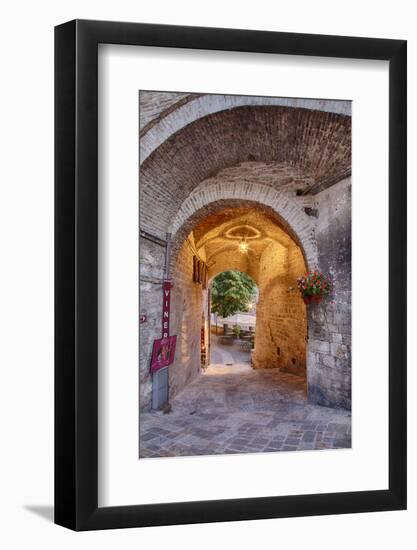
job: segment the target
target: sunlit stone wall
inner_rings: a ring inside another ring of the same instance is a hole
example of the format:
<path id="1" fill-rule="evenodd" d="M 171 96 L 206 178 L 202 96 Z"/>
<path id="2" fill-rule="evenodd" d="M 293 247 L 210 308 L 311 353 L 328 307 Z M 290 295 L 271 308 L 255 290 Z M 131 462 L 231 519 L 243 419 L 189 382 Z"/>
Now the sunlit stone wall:
<path id="1" fill-rule="evenodd" d="M 263 252 L 260 260 L 259 275 L 259 301 L 257 307 L 257 320 L 255 346 L 253 357 L 253 367 L 258 368 L 280 368 L 305 377 L 306 369 L 306 341 L 307 332 L 306 309 L 297 287 L 297 277 L 305 273 L 306 269 L 301 251 L 295 243 L 286 248 L 273 241 Z"/>
<path id="2" fill-rule="evenodd" d="M 202 324 L 203 308 L 206 298 L 207 291 L 203 290 L 201 285 L 193 282 L 193 251 L 194 243 L 192 233 L 183 245 L 178 256 L 173 273 L 173 285 L 171 303 L 171 335 L 177 334 L 177 345 L 174 363 L 169 368 L 169 395 L 171 399 L 196 377 L 200 374 L 201 368 L 200 345 L 200 333 Z"/>

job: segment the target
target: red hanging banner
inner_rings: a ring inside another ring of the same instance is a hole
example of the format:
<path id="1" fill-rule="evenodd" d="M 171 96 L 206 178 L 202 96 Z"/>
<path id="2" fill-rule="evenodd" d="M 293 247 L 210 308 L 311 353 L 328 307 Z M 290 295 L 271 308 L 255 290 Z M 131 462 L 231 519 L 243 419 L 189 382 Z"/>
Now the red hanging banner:
<path id="1" fill-rule="evenodd" d="M 176 336 L 170 336 L 170 301 L 172 285 L 170 281 L 165 280 L 163 283 L 162 324 L 162 337 L 154 341 L 153 350 L 151 361 L 151 372 L 155 372 L 162 368 L 170 365 L 174 360 L 176 344 Z"/>
<path id="2" fill-rule="evenodd" d="M 150 371 L 153 373 L 164 367 L 171 365 L 174 361 L 176 345 L 176 336 L 168 336 L 170 337 L 158 339 L 154 341 L 151 362 L 151 366 Z"/>
<path id="3" fill-rule="evenodd" d="M 172 285 L 171 281 L 164 281 L 163 286 L 163 300 L 162 323 L 162 338 L 169 338 L 170 322 L 170 300 Z"/>

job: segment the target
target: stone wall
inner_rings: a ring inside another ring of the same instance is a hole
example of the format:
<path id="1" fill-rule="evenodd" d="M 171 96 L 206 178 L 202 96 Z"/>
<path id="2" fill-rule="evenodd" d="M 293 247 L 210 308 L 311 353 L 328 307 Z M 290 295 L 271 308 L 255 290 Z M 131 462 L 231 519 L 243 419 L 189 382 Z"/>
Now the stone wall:
<path id="1" fill-rule="evenodd" d="M 193 250 L 189 244 L 193 245 L 192 235 L 189 236 L 189 243 L 185 242 L 179 253 L 172 276 L 173 288 L 171 298 L 171 335 L 177 335 L 177 345 L 174 363 L 169 368 L 169 394 L 170 400 L 199 374 L 201 370 L 200 345 L 200 334 L 203 312 L 203 305 L 207 303 L 207 291 L 203 291 L 201 285 L 193 282 Z"/>
<path id="2" fill-rule="evenodd" d="M 201 286 L 192 282 L 193 258 L 193 252 L 190 246 L 194 246 L 192 235 L 189 235 L 188 243 L 184 242 L 174 264 L 174 268 L 171 274 L 173 285 L 171 296 L 171 306 L 170 335 L 177 335 L 177 344 L 174 362 L 169 368 L 169 394 L 170 400 L 200 373 L 200 332 L 203 310 L 207 305 L 207 291 L 202 291 Z M 140 313 L 145 313 L 147 317 L 146 323 L 140 324 L 139 336 L 140 404 L 140 410 L 147 411 L 152 408 L 152 376 L 150 369 L 152 350 L 154 340 L 161 337 L 162 313 L 162 284 L 164 276 L 165 252 L 165 247 L 146 238 L 140 238 Z"/>
<path id="3" fill-rule="evenodd" d="M 333 284 L 332 294 L 322 304 L 309 306 L 309 343 L 308 396 L 310 401 L 323 405 L 350 409 L 351 405 L 351 180 L 348 178 L 317 195 L 318 216 L 316 230 L 319 265 L 320 269 L 329 275 Z"/>
<path id="4" fill-rule="evenodd" d="M 305 376 L 306 372 L 306 341 L 307 331 L 306 308 L 297 289 L 297 277 L 301 276 L 306 270 L 304 261 L 299 247 L 294 244 L 287 247 L 283 247 L 273 241 L 264 251 L 260 260 L 259 277 L 259 299 L 257 307 L 257 320 L 255 346 L 253 357 L 253 367 L 258 368 L 271 368 L 278 367 L 298 375 Z"/>
<path id="5" fill-rule="evenodd" d="M 151 408 L 152 386 L 152 376 L 150 373 L 150 365 L 153 343 L 154 339 L 161 337 L 162 321 L 161 322 L 162 308 L 162 284 L 164 272 L 165 248 L 161 245 L 144 238 L 140 238 L 140 298 L 139 311 L 147 315 L 147 319 L 145 323 L 139 325 L 139 335 L 140 405 L 140 410 L 148 410 Z"/>

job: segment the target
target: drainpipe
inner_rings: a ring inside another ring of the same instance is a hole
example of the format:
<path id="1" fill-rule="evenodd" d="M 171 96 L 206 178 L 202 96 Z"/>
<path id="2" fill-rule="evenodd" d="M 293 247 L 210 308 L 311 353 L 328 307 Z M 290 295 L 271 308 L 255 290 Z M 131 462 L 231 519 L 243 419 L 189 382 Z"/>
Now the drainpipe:
<path id="1" fill-rule="evenodd" d="M 171 249 L 171 233 L 167 233 L 166 236 L 165 260 L 164 273 L 164 279 L 166 280 L 170 280 L 170 271 Z"/>

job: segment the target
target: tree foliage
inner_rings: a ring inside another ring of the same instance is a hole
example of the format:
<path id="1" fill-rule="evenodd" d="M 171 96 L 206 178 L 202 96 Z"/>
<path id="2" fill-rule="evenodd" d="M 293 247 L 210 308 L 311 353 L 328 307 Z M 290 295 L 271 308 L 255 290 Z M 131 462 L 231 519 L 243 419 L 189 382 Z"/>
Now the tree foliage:
<path id="1" fill-rule="evenodd" d="M 254 282 L 250 277 L 243 273 L 235 270 L 230 270 L 222 273 L 215 277 L 212 284 L 211 299 L 211 311 L 218 314 L 224 318 L 232 315 L 240 311 L 249 311 L 248 306 L 252 300 L 255 294 L 256 286 Z"/>

